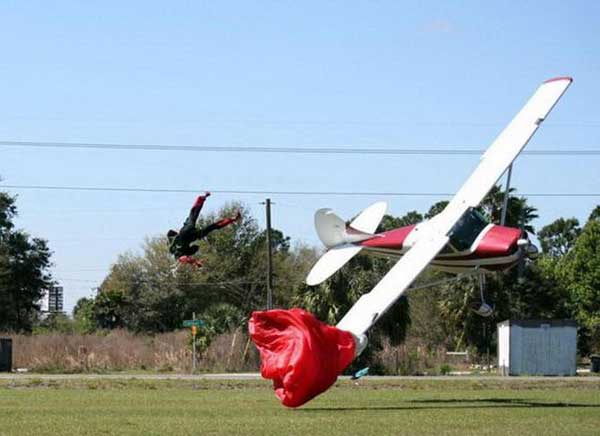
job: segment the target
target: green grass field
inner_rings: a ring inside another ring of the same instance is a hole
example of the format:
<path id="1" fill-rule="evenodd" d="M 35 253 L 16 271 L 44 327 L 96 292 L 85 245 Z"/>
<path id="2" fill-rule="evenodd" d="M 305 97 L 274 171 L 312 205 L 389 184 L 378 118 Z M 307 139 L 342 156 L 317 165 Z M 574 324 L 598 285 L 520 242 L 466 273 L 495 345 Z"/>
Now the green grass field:
<path id="1" fill-rule="evenodd" d="M 299 409 L 292 410 L 282 407 L 273 395 L 269 383 L 260 381 L 227 381 L 185 380 L 146 381 L 136 380 L 45 380 L 32 378 L 27 380 L 0 380 L 0 435 L 118 435 L 204 435 L 209 434 L 296 435 L 377 435 L 400 434 L 437 435 L 493 434 L 600 435 L 600 381 L 569 380 L 522 381 L 518 379 L 478 380 L 361 380 L 359 385 L 347 380 L 341 381 L 328 392 Z"/>

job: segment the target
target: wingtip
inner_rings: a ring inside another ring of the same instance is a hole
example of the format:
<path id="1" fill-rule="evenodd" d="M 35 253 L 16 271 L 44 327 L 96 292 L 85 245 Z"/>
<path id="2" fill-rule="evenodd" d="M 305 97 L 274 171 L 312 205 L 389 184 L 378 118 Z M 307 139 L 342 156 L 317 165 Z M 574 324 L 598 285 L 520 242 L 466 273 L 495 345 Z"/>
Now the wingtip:
<path id="1" fill-rule="evenodd" d="M 322 282 L 317 279 L 312 277 L 307 277 L 306 281 L 304 282 L 309 286 L 316 286 L 320 284 Z"/>
<path id="2" fill-rule="evenodd" d="M 305 282 L 308 286 L 315 286 L 321 283 L 324 280 L 320 280 L 320 279 L 315 273 L 313 268 L 306 277 Z"/>
<path id="3" fill-rule="evenodd" d="M 562 76 L 558 77 L 555 77 L 547 80 L 542 83 L 548 83 L 558 81 L 567 81 L 572 82 L 573 80 L 573 78 L 569 76 Z"/>

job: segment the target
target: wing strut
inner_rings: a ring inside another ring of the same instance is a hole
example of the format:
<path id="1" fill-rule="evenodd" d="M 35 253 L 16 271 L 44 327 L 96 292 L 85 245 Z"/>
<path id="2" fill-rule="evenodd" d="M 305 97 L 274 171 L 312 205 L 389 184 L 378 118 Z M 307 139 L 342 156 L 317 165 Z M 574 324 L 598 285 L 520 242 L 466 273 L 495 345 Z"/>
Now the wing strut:
<path id="1" fill-rule="evenodd" d="M 508 169 L 508 170 L 505 193 L 503 201 L 503 206 L 502 210 L 501 215 L 500 225 L 504 226 L 506 221 L 506 217 L 510 192 L 510 185 L 512 173 L 513 166 L 512 162 Z"/>

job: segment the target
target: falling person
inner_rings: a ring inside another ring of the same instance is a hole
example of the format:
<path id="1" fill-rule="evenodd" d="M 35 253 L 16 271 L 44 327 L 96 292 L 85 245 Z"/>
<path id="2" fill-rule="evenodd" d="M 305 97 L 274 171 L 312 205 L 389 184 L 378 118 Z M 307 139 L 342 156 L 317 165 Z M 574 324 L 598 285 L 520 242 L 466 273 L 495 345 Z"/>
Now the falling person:
<path id="1" fill-rule="evenodd" d="M 203 266 L 202 261 L 193 256 L 200 250 L 197 243 L 215 230 L 221 229 L 238 221 L 242 218 L 239 210 L 235 216 L 224 218 L 203 228 L 197 226 L 198 217 L 206 199 L 210 196 L 210 192 L 206 192 L 205 194 L 198 197 L 192 207 L 188 216 L 179 232 L 170 229 L 167 234 L 169 245 L 169 250 L 174 256 L 180 264 L 188 264 L 198 267 Z"/>

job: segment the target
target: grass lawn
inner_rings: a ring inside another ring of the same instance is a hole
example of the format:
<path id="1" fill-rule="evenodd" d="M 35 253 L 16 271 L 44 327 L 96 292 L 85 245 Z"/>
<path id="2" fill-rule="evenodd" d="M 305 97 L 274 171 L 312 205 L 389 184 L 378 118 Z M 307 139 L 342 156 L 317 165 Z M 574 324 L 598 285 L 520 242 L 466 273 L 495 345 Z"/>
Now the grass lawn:
<path id="1" fill-rule="evenodd" d="M 348 380 L 341 381 L 328 392 L 298 409 L 286 409 L 276 400 L 268 382 L 256 381 L 170 380 L 151 381 L 131 380 L 0 380 L 0 435 L 84 435 L 89 434 L 176 435 L 237 434 L 268 435 L 362 435 L 415 434 L 422 435 L 471 434 L 600 435 L 600 381 L 570 381 L 501 379 L 484 381 L 464 380 L 370 380 L 366 378 L 356 384 Z"/>

